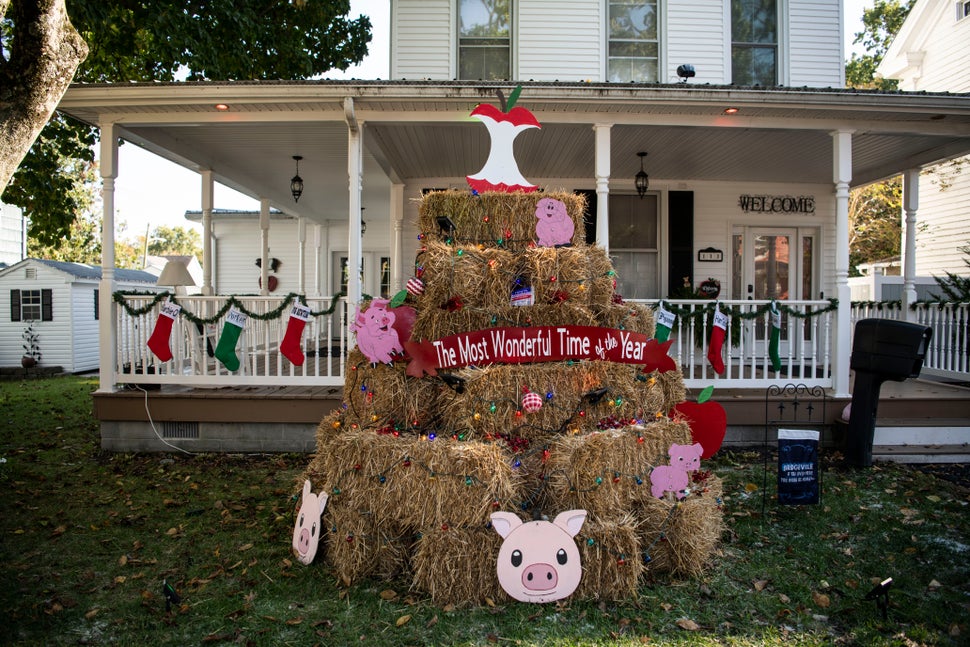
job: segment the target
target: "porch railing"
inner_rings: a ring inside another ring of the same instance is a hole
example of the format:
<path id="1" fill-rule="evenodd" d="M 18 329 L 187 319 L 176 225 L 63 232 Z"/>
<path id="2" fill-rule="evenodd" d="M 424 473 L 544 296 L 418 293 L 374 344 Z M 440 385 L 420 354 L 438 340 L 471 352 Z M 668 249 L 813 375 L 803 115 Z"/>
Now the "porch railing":
<path id="1" fill-rule="evenodd" d="M 213 356 L 226 321 L 224 316 L 212 323 L 197 325 L 183 315 L 175 320 L 170 338 L 173 359 L 161 363 L 146 346 L 157 319 L 161 304 L 136 317 L 127 311 L 143 309 L 155 299 L 150 295 L 125 295 L 126 308 L 117 308 L 116 374 L 118 383 L 143 384 L 177 384 L 189 386 L 340 386 L 344 384 L 345 358 L 351 342 L 347 339 L 347 305 L 342 299 L 332 315 L 311 316 L 302 335 L 305 364 L 296 367 L 278 351 L 287 324 L 287 312 L 280 318 L 259 319 L 251 316 L 239 338 L 236 352 L 241 368 L 231 373 Z M 710 300 L 664 300 L 681 314 L 670 337 L 674 340 L 669 352 L 681 367 L 688 388 L 701 388 L 714 383 L 723 388 L 763 388 L 796 380 L 809 386 L 832 387 L 832 340 L 835 312 L 824 310 L 831 305 L 828 301 L 784 301 L 784 306 L 794 314 L 783 314 L 779 349 L 781 368 L 775 372 L 769 355 L 770 317 L 759 313 L 770 302 L 749 300 L 720 301 L 722 310 L 731 310 L 740 315 L 729 318 L 724 345 L 725 374 L 717 376 L 707 359 L 711 329 Z M 227 296 L 178 296 L 178 302 L 201 319 L 209 319 L 224 306 Z M 269 313 L 281 306 L 281 297 L 235 297 L 251 313 Z M 312 311 L 319 312 L 329 307 L 330 297 L 306 298 Z M 653 307 L 656 300 L 642 302 Z"/>
<path id="2" fill-rule="evenodd" d="M 763 389 L 772 384 L 784 384 L 794 380 L 802 384 L 830 388 L 833 382 L 832 354 L 835 313 L 829 301 L 804 300 L 780 302 L 793 314 L 783 312 L 779 348 L 780 369 L 775 372 L 769 352 L 771 333 L 770 317 L 763 312 L 771 302 L 763 300 L 725 300 L 719 302 L 722 312 L 733 311 L 737 316 L 729 316 L 723 350 L 725 372 L 718 376 L 707 359 L 712 323 L 710 300 L 665 300 L 669 310 L 672 306 L 679 314 L 677 323 L 670 336 L 674 341 L 668 353 L 680 364 L 687 388 L 702 388 L 712 384 L 722 388 L 742 388 Z M 641 303 L 653 306 L 657 300 L 649 300 Z"/>
<path id="3" fill-rule="evenodd" d="M 919 302 L 914 305 L 910 320 L 929 327 L 934 331 L 925 357 L 922 374 L 964 381 L 970 380 L 970 303 L 943 302 L 945 303 Z M 907 320 L 899 301 L 872 303 L 853 303 L 851 311 L 852 330 L 854 334 L 856 321 L 867 318 L 882 318 L 896 320 Z"/>
<path id="4" fill-rule="evenodd" d="M 229 371 L 214 355 L 225 324 L 225 315 L 211 323 L 196 323 L 185 316 L 179 316 L 173 323 L 168 345 L 174 357 L 163 363 L 148 349 L 147 342 L 155 327 L 161 303 L 142 315 L 133 316 L 128 310 L 142 310 L 154 300 L 153 295 L 125 295 L 124 302 L 127 308 L 117 307 L 116 375 L 119 383 L 142 384 L 176 384 L 190 386 L 259 386 L 263 385 L 338 386 L 344 384 L 344 362 L 348 345 L 346 326 L 346 301 L 339 300 L 332 315 L 310 316 L 302 335 L 302 349 L 305 359 L 301 367 L 291 363 L 279 350 L 286 330 L 288 310 L 279 317 L 249 317 L 239 337 L 235 352 L 240 364 L 238 371 Z M 226 304 L 227 296 L 179 296 L 177 303 L 200 319 L 209 320 Z M 284 300 L 279 297 L 234 297 L 250 313 L 265 315 L 278 309 Z M 305 300 L 312 311 L 319 312 L 331 307 L 332 297 L 309 297 Z"/>

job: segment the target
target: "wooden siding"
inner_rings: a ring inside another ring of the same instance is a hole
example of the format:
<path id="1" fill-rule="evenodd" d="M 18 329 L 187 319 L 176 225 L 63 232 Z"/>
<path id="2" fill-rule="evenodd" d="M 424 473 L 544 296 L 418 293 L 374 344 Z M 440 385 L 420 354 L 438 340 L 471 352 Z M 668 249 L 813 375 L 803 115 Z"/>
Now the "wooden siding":
<path id="1" fill-rule="evenodd" d="M 944 276 L 946 271 L 966 276 L 969 270 L 964 262 L 967 257 L 959 248 L 970 243 L 970 179 L 967 175 L 970 162 L 970 158 L 963 158 L 963 172 L 954 176 L 951 167 L 947 165 L 935 167 L 920 175 L 919 185 L 919 207 L 917 211 L 917 231 L 916 276 Z M 950 169 L 949 181 L 953 183 L 941 191 L 940 180 L 946 169 Z"/>
<path id="2" fill-rule="evenodd" d="M 828 87 L 839 88 L 844 86 L 844 68 L 840 0 L 789 0 L 789 43 L 788 80 L 786 84 L 793 87 Z"/>
<path id="3" fill-rule="evenodd" d="M 669 1 L 667 5 L 667 31 L 664 41 L 667 47 L 666 62 L 666 82 L 679 82 L 676 72 L 677 66 L 687 63 L 694 65 L 697 76 L 687 82 L 691 84 L 720 84 L 728 82 L 730 71 L 730 33 L 729 12 L 723 10 L 720 3 L 711 3 L 700 10 L 698 4 Z"/>
<path id="4" fill-rule="evenodd" d="M 390 74 L 391 79 L 410 79 L 450 80 L 456 77 L 456 35 L 455 30 L 457 10 L 454 0 L 392 0 L 392 26 Z"/>
<path id="5" fill-rule="evenodd" d="M 604 71 L 605 39 L 603 39 L 605 3 L 586 0 L 533 0 L 529 2 L 519 2 L 515 47 L 518 52 L 518 65 L 516 78 L 540 81 L 598 81 L 603 79 Z"/>

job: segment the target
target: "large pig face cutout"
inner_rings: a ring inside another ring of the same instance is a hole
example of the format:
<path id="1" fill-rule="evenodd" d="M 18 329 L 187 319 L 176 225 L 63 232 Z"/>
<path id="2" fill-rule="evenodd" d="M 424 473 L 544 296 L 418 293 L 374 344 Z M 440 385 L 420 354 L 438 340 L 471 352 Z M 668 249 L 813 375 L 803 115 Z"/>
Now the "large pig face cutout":
<path id="1" fill-rule="evenodd" d="M 513 598 L 522 602 L 545 603 L 566 598 L 574 592 L 580 583 L 582 572 L 579 551 L 573 539 L 581 529 L 587 514 L 585 510 L 571 510 L 560 513 L 553 522 L 543 521 L 533 521 L 525 523 L 514 513 L 498 512 L 491 514 L 491 521 L 494 528 L 504 539 L 498 555 L 497 572 L 500 585 Z"/>
<path id="2" fill-rule="evenodd" d="M 310 481 L 306 480 L 304 484 L 301 506 L 298 512 L 293 534 L 292 543 L 294 553 L 299 561 L 306 565 L 310 564 L 313 560 L 317 551 L 321 532 L 321 517 L 328 500 L 328 495 L 322 491 L 319 495 L 312 494 Z"/>

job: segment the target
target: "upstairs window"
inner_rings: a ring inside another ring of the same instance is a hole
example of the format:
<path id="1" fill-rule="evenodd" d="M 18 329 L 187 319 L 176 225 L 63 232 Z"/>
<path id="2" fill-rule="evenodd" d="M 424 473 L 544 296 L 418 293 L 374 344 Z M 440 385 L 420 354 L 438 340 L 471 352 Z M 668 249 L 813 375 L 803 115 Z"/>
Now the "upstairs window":
<path id="1" fill-rule="evenodd" d="M 459 9 L 459 50 L 458 54 L 459 80 L 505 80 L 511 78 L 510 0 L 460 0 Z"/>
<path id="2" fill-rule="evenodd" d="M 611 82 L 630 82 L 653 83 L 658 82 L 659 54 L 657 8 L 657 0 L 609 0 L 609 31 L 607 79 Z"/>
<path id="3" fill-rule="evenodd" d="M 778 17 L 776 0 L 732 0 L 732 81 L 735 85 L 748 86 L 777 86 Z"/>

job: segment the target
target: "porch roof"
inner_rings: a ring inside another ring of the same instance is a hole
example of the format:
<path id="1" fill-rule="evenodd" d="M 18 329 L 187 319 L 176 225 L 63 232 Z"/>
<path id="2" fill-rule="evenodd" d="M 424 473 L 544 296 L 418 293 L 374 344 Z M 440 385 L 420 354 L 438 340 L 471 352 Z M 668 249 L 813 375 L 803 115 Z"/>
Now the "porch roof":
<path id="1" fill-rule="evenodd" d="M 95 126 L 112 122 L 121 137 L 195 171 L 211 170 L 216 180 L 255 198 L 268 198 L 273 208 L 317 222 L 347 218 L 347 120 L 364 124 L 364 177 L 362 203 L 376 213 L 386 213 L 389 183 L 418 178 L 453 178 L 479 171 L 489 152 L 488 132 L 468 115 L 479 102 L 497 104 L 496 90 L 511 91 L 512 83 L 416 81 L 341 81 L 336 80 L 73 85 L 59 104 L 62 111 Z M 832 131 L 853 131 L 853 187 L 970 153 L 970 94 L 888 92 L 803 88 L 742 88 L 731 86 L 524 82 L 521 103 L 534 113 L 542 125 L 541 133 L 525 133 L 516 140 L 516 158 L 523 175 L 536 183 L 565 188 L 593 187 L 594 124 L 611 124 L 611 188 L 632 192 L 632 178 L 639 169 L 638 150 L 649 152 L 644 164 L 652 183 L 702 181 L 832 183 Z M 293 155 L 303 155 L 299 170 L 307 186 L 298 205 L 289 195 L 289 180 L 294 172 Z M 727 107 L 739 108 L 735 115 L 724 114 Z M 228 104 L 227 112 L 214 106 Z"/>

